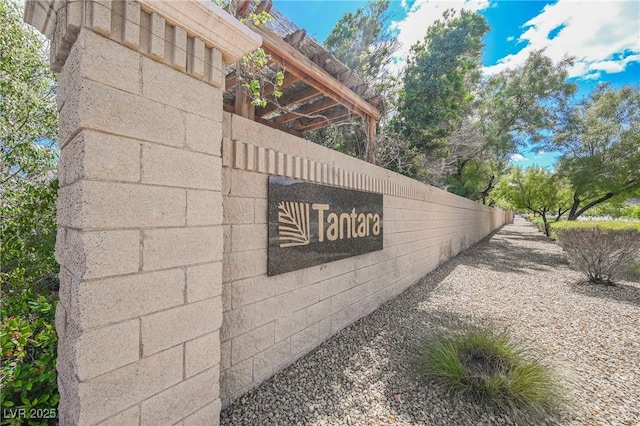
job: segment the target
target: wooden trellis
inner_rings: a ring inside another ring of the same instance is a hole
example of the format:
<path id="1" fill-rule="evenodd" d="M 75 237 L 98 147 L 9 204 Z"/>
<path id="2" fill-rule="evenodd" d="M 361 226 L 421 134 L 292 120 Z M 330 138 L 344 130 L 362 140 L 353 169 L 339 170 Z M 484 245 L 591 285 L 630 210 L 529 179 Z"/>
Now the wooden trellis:
<path id="1" fill-rule="evenodd" d="M 225 110 L 299 136 L 307 132 L 344 122 L 359 117 L 364 121 L 368 137 L 367 161 L 375 163 L 375 125 L 380 116 L 381 97 L 373 92 L 364 81 L 315 40 L 307 35 L 305 30 L 298 27 L 271 6 L 271 0 L 263 0 L 256 9 L 269 11 L 274 19 L 263 25 L 250 27 L 262 37 L 262 48 L 272 57 L 269 66 L 260 73 L 268 77 L 273 76 L 279 71 L 285 72 L 282 86 L 278 88 L 283 94 L 278 99 L 273 95 L 274 87 L 266 85 L 261 94 L 267 98 L 268 104 L 264 108 L 252 106 L 249 97 L 238 81 L 235 64 L 227 69 L 225 87 Z M 241 16 L 249 13 L 251 2 L 243 0 L 237 4 L 237 13 Z"/>

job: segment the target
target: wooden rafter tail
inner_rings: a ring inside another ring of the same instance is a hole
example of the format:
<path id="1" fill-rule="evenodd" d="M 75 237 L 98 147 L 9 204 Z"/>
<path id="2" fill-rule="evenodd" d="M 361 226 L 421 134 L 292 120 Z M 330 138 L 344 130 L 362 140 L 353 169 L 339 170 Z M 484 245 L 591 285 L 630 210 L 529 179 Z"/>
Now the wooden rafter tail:
<path id="1" fill-rule="evenodd" d="M 239 0 L 236 6 L 236 15 L 239 17 L 244 17 L 248 16 L 252 2 L 251 0 Z"/>
<path id="2" fill-rule="evenodd" d="M 337 105 L 337 103 L 331 99 L 325 98 L 318 101 L 304 106 L 294 111 L 282 114 L 274 119 L 274 122 L 283 124 L 300 118 L 306 115 L 312 115 L 328 109 L 333 107 Z"/>
<path id="3" fill-rule="evenodd" d="M 312 60 L 315 63 L 319 66 L 324 68 L 325 65 L 330 58 L 331 57 L 331 53 L 327 51 L 328 52 L 323 52 L 313 57 Z"/>
<path id="4" fill-rule="evenodd" d="M 372 105 L 378 109 L 380 109 L 383 105 L 383 97 L 380 95 L 376 95 L 372 97 L 367 99 L 367 103 L 368 102 Z"/>
<path id="5" fill-rule="evenodd" d="M 273 5 L 273 4 L 272 0 L 262 0 L 258 5 L 254 12 L 257 14 L 261 14 L 259 13 L 265 12 L 269 13 Z"/>
<path id="6" fill-rule="evenodd" d="M 321 95 L 316 89 L 311 87 L 308 87 L 299 91 L 285 95 L 278 99 L 278 104 L 283 107 L 287 107 L 313 98 Z M 267 107 L 258 109 L 255 114 L 261 117 L 275 111 L 279 109 L 278 105 L 270 103 Z"/>
<path id="7" fill-rule="evenodd" d="M 354 71 L 352 70 L 347 70 L 336 75 L 335 78 L 342 83 L 346 81 L 351 78 L 354 74 Z"/>
<path id="8" fill-rule="evenodd" d="M 353 91 L 359 95 L 363 95 L 366 90 L 368 86 L 366 85 L 368 84 L 360 84 L 353 89 Z"/>
<path id="9" fill-rule="evenodd" d="M 306 35 L 306 30 L 302 29 L 300 29 L 286 36 L 283 40 L 288 44 L 293 47 L 293 48 L 298 49 L 301 43 L 304 39 Z"/>

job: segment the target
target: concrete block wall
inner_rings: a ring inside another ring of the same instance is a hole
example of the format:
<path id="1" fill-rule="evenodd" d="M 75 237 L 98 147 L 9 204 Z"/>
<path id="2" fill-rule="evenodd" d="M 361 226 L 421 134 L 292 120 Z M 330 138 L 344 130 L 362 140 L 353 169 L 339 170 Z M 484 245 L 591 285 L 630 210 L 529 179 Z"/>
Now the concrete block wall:
<path id="1" fill-rule="evenodd" d="M 219 423 L 219 331 L 222 321 L 221 279 L 223 247 L 221 177 L 223 50 L 214 40 L 226 40 L 227 45 L 249 42 L 253 48 L 260 44 L 259 38 L 216 8 L 194 2 L 154 3 L 161 7 L 179 8 L 180 14 L 160 14 L 147 3 L 131 1 L 27 1 L 25 19 L 51 38 L 52 67 L 59 72 L 57 99 L 60 118 L 60 144 L 57 258 L 60 265 L 60 299 L 56 314 L 61 425 L 213 425 Z M 212 30 L 195 32 L 180 21 L 205 19 L 214 14 L 217 25 Z"/>
<path id="2" fill-rule="evenodd" d="M 348 324 L 370 312 L 411 285 L 424 274 L 504 223 L 505 214 L 248 120 L 222 112 L 223 69 L 260 44 L 259 37 L 207 1 L 156 1 L 26 0 L 25 20 L 51 39 L 51 67 L 59 73 L 57 97 L 60 120 L 60 143 L 57 259 L 60 264 L 60 299 L 55 318 L 59 338 L 58 361 L 60 425 L 216 425 L 221 407 L 304 354 Z M 267 176 L 273 174 L 384 194 L 384 250 L 267 278 Z"/>
<path id="3" fill-rule="evenodd" d="M 352 322 L 373 311 L 384 302 L 393 298 L 443 262 L 477 242 L 510 219 L 506 212 L 479 204 L 293 136 L 229 113 L 224 113 L 222 156 L 223 237 L 222 286 L 223 322 L 220 334 L 221 346 L 221 399 L 224 406 L 294 361 Z M 384 194 L 384 250 L 270 277 L 266 276 L 267 260 L 267 184 L 269 175 L 277 175 Z"/>

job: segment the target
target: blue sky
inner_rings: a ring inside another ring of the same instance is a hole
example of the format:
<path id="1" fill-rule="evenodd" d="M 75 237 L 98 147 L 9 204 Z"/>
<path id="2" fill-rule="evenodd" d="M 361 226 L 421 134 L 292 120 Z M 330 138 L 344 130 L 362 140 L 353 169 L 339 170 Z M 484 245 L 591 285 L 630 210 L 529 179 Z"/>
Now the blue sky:
<path id="1" fill-rule="evenodd" d="M 640 83 L 640 2 L 636 0 L 583 1 L 569 0 L 544 1 L 474 0 L 391 0 L 392 26 L 397 33 L 401 46 L 398 59 L 401 64 L 411 45 L 424 37 L 426 30 L 447 9 L 472 9 L 485 16 L 491 28 L 486 38 L 483 60 L 485 74 L 490 75 L 507 67 L 512 68 L 521 65 L 531 51 L 544 48 L 548 56 L 557 61 L 566 55 L 575 56 L 576 62 L 569 75 L 579 86 L 579 96 L 586 96 L 597 83 L 607 81 L 615 87 Z M 274 6 L 297 25 L 306 29 L 308 34 L 322 42 L 342 15 L 365 5 L 365 1 L 319 0 L 274 0 Z M 553 167 L 557 153 L 535 152 L 524 149 L 512 158 L 514 164 L 525 166 L 538 165 L 544 167 Z"/>

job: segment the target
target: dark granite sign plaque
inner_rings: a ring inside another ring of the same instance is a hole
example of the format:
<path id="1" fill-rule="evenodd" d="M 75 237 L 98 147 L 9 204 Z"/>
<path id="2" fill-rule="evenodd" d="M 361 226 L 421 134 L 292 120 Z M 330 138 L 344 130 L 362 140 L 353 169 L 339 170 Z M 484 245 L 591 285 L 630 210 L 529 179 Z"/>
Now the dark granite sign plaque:
<path id="1" fill-rule="evenodd" d="M 271 176 L 269 180 L 268 205 L 268 275 L 270 276 L 383 249 L 383 194 L 365 192 L 323 185 L 285 178 Z"/>

